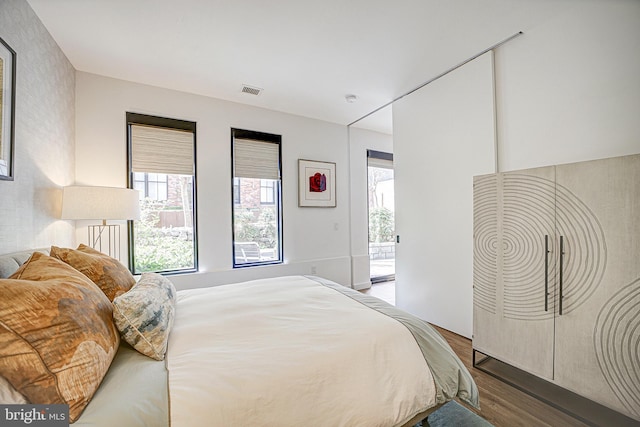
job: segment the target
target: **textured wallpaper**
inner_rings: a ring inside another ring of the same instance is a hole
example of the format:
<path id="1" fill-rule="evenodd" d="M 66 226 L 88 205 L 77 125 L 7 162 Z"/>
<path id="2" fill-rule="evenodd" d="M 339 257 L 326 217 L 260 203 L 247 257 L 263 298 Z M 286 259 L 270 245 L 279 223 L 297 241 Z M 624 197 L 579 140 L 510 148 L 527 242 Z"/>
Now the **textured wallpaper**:
<path id="1" fill-rule="evenodd" d="M 74 243 L 75 233 L 71 223 L 59 220 L 61 187 L 74 183 L 75 159 L 75 70 L 25 0 L 1 0 L 0 5 L 0 36 L 17 52 L 15 158 L 14 181 L 0 181 L 0 254 L 36 247 L 46 247 L 52 244 L 67 246 Z"/>

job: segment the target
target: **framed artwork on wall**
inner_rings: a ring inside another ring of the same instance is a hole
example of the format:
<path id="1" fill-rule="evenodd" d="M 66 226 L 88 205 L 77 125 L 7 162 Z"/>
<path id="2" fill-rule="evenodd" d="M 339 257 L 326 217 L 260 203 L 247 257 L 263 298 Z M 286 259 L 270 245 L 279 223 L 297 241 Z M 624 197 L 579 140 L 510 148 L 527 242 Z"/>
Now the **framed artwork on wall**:
<path id="1" fill-rule="evenodd" d="M 299 169 L 299 207 L 336 207 L 336 183 L 335 179 L 336 169 L 336 164 L 331 162 L 325 162 L 299 159 L 298 163 Z"/>
<path id="2" fill-rule="evenodd" d="M 0 39 L 0 180 L 13 180 L 13 163 L 14 131 L 15 121 L 16 53 L 1 37 Z"/>

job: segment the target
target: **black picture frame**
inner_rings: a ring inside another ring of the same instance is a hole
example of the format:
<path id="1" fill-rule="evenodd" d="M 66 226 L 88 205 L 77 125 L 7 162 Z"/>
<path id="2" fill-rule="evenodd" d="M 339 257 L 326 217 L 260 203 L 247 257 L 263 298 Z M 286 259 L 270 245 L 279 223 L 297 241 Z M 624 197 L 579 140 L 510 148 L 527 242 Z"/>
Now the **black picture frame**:
<path id="1" fill-rule="evenodd" d="M 16 82 L 16 52 L 0 37 L 0 180 L 14 180 L 14 154 L 15 132 L 15 104 Z"/>

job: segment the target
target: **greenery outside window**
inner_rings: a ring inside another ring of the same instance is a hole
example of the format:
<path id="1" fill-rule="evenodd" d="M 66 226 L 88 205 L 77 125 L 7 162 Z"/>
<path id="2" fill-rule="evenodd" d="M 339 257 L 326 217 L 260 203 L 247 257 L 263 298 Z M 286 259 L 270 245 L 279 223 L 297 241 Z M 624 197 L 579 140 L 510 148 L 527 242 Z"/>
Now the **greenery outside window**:
<path id="1" fill-rule="evenodd" d="M 129 223 L 129 249 L 131 270 L 135 275 L 147 272 L 172 273 L 197 271 L 196 195 L 195 186 L 195 158 L 196 124 L 192 122 L 131 113 L 127 113 L 127 134 L 129 187 L 140 191 L 141 203 L 141 219 Z"/>
<path id="2" fill-rule="evenodd" d="M 282 245 L 281 154 L 281 136 L 258 132 L 236 129 L 232 129 L 232 161 L 233 201 L 232 205 L 233 225 L 233 268 L 268 264 L 281 263 L 283 258 Z"/>

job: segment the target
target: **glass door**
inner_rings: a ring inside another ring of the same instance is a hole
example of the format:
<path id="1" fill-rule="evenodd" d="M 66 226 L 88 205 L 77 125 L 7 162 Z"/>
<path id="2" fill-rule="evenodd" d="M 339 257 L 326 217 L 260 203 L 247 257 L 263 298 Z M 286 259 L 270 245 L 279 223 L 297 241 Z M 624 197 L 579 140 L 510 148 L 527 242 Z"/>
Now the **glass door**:
<path id="1" fill-rule="evenodd" d="M 367 150 L 368 164 L 368 200 L 369 222 L 369 249 L 371 282 L 376 283 L 395 280 L 395 236 L 394 213 L 394 183 L 393 154 L 371 150 Z"/>

